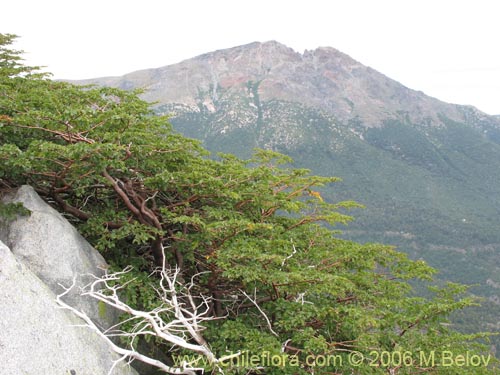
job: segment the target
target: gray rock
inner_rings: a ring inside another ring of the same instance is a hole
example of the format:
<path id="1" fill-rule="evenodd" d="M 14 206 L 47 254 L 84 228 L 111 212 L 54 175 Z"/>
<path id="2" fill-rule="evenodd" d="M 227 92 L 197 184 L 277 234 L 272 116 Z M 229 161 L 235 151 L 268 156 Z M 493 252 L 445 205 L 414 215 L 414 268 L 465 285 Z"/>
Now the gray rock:
<path id="1" fill-rule="evenodd" d="M 111 309 L 103 307 L 100 312 L 97 302 L 92 298 L 80 296 L 80 288 L 87 284 L 92 279 L 91 275 L 102 276 L 107 265 L 104 259 L 77 231 L 64 217 L 42 200 L 31 186 L 22 186 L 17 192 L 4 198 L 4 203 L 15 202 L 20 202 L 31 211 L 31 215 L 26 217 L 20 217 L 13 221 L 3 225 L 0 231 L 0 241 L 4 242 L 9 247 L 16 258 L 25 265 L 49 287 L 55 295 L 60 294 L 65 290 L 61 286 L 71 286 L 74 277 L 77 277 L 77 285 L 69 294 L 64 297 L 64 301 L 71 306 L 85 312 L 98 326 L 107 328 L 117 322 L 117 313 Z"/>
<path id="2" fill-rule="evenodd" d="M 58 307 L 53 291 L 40 280 L 29 268 L 16 258 L 7 246 L 0 241 L 0 373 L 4 375 L 106 375 L 118 357 L 99 336 L 88 328 L 79 326 L 83 323 L 71 313 Z M 132 375 L 137 373 L 126 365 L 122 364 L 113 370 L 113 375 Z"/>

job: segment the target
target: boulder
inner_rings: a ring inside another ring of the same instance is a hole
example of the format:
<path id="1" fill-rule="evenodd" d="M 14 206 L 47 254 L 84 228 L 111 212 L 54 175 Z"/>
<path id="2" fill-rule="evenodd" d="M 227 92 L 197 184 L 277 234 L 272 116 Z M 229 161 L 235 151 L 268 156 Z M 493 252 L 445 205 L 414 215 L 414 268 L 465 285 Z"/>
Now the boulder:
<path id="1" fill-rule="evenodd" d="M 55 293 L 22 261 L 18 260 L 6 245 L 0 241 L 0 374 L 7 375 L 107 375 L 118 356 L 112 352 L 107 343 L 94 332 L 82 326 L 82 322 L 70 312 L 57 306 Z M 122 362 L 113 370 L 112 375 L 132 375 L 137 373 Z M 44 247 L 41 239 L 39 244 Z M 36 264 L 40 267 L 44 264 Z"/>
<path id="2" fill-rule="evenodd" d="M 93 279 L 92 275 L 101 276 L 107 267 L 105 260 L 76 230 L 65 218 L 41 199 L 31 186 L 24 186 L 3 198 L 4 203 L 19 202 L 32 213 L 28 216 L 20 216 L 11 221 L 0 220 L 0 317 L 0 373 L 7 375 L 29 374 L 46 375 L 87 375 L 107 374 L 118 357 L 103 339 L 87 327 L 72 313 L 59 307 L 56 302 L 56 295 L 60 294 L 76 280 L 76 286 L 62 299 L 69 305 L 86 313 L 101 328 L 110 327 L 118 321 L 118 312 L 97 303 L 93 298 L 80 296 L 80 288 Z M 113 375 L 131 375 L 137 373 L 129 366 L 121 364 L 113 369 Z"/>
<path id="3" fill-rule="evenodd" d="M 20 202 L 30 211 L 32 215 L 19 217 L 15 220 L 1 225 L 0 240 L 10 248 L 16 259 L 25 265 L 57 295 L 65 291 L 62 286 L 70 286 L 76 276 L 77 283 L 70 293 L 64 297 L 64 301 L 69 305 L 86 313 L 100 327 L 107 328 L 117 322 L 117 313 L 111 309 L 101 304 L 100 310 L 97 301 L 89 297 L 82 297 L 79 289 L 93 279 L 91 275 L 102 276 L 107 265 L 104 259 L 77 231 L 62 215 L 42 200 L 31 186 L 22 186 L 15 192 L 3 198 L 4 203 Z"/>

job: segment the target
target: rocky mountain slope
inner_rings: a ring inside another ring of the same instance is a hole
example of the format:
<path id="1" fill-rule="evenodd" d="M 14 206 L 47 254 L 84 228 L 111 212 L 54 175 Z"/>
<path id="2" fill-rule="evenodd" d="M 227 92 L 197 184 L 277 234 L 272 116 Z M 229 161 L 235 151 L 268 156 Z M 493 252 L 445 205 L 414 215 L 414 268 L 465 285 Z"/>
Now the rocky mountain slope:
<path id="1" fill-rule="evenodd" d="M 300 54 L 277 42 L 257 43 L 209 53 L 174 65 L 131 73 L 122 77 L 103 78 L 81 82 L 112 86 L 128 89 L 142 88 L 146 99 L 156 103 L 158 113 L 169 114 L 175 128 L 186 135 L 200 139 L 212 151 L 231 152 L 246 158 L 254 147 L 270 148 L 292 156 L 297 166 L 311 168 L 315 174 L 342 176 L 343 182 L 324 189 L 323 196 L 329 200 L 353 199 L 364 204 L 367 208 L 352 213 L 357 219 L 344 230 L 346 236 L 362 241 L 380 241 L 397 245 L 412 256 L 424 259 L 441 270 L 441 278 L 479 285 L 473 290 L 489 298 L 490 328 L 498 324 L 499 308 L 495 304 L 499 297 L 500 215 L 500 117 L 487 115 L 470 106 L 448 104 L 408 88 L 332 48 L 320 48 Z"/>
<path id="2" fill-rule="evenodd" d="M 326 111 L 342 121 L 358 119 L 367 127 L 380 127 L 387 118 L 407 120 L 424 124 L 442 124 L 439 113 L 454 121 L 463 121 L 471 115 L 479 120 L 483 118 L 482 114 L 472 108 L 443 103 L 422 93 L 407 88 L 397 82 L 370 68 L 365 66 L 333 48 L 323 47 L 300 54 L 277 42 L 256 43 L 210 53 L 176 64 L 156 69 L 143 70 L 120 77 L 103 78 L 88 81 L 126 89 L 141 88 L 146 89 L 145 98 L 162 104 L 179 103 L 197 111 L 200 105 L 210 112 L 218 111 L 221 100 L 233 96 L 252 97 L 254 85 L 258 85 L 258 93 L 262 102 L 273 100 L 296 102 Z"/>

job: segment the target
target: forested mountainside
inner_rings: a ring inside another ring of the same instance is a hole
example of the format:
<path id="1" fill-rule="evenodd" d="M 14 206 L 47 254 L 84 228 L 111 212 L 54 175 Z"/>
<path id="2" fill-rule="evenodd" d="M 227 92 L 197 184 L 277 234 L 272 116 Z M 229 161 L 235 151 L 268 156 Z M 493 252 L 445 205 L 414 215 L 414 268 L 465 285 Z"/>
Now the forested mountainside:
<path id="1" fill-rule="evenodd" d="M 316 174 L 340 176 L 343 182 L 320 192 L 326 201 L 354 200 L 365 205 L 365 209 L 350 211 L 356 220 L 342 229 L 346 237 L 359 241 L 391 243 L 417 259 L 422 258 L 440 270 L 439 278 L 477 285 L 472 290 L 488 298 L 479 314 L 489 329 L 499 328 L 500 242 L 500 121 L 499 116 L 489 116 L 472 107 L 445 103 L 410 89 L 332 48 L 319 48 L 302 54 L 276 42 L 251 44 L 205 54 L 174 65 L 131 73 L 122 77 L 103 78 L 81 82 L 131 89 L 144 89 L 144 99 L 156 103 L 156 112 L 170 115 L 173 126 L 185 135 L 202 140 L 204 145 L 213 152 L 227 152 L 248 158 L 256 147 L 275 150 L 291 156 L 295 166 L 309 168 Z"/>

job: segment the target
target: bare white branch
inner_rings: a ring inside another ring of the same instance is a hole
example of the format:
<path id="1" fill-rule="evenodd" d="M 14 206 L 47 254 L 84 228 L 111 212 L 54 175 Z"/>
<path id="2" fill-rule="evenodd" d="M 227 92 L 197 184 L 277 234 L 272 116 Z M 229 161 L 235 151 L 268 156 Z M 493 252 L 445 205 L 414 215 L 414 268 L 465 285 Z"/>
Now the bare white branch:
<path id="1" fill-rule="evenodd" d="M 155 366 L 167 372 L 172 373 L 172 369 L 160 362 L 130 350 L 125 349 L 117 346 L 102 332 L 99 329 L 90 318 L 86 314 L 75 309 L 65 303 L 62 299 L 75 285 L 76 278 L 74 278 L 73 283 L 69 288 L 66 288 L 65 292 L 56 297 L 56 301 L 60 306 L 69 310 L 84 321 L 86 322 L 86 326 L 94 331 L 103 339 L 108 343 L 113 350 L 122 356 L 114 362 L 112 367 L 108 373 L 110 375 L 118 363 L 129 357 L 140 360 L 144 362 Z M 177 372 L 179 374 L 187 374 L 189 373 Z"/>
<path id="2" fill-rule="evenodd" d="M 264 318 L 266 320 L 268 327 L 270 331 L 274 336 L 279 337 L 279 336 L 273 329 L 271 323 L 269 319 L 265 313 L 260 307 L 256 301 L 256 299 L 254 296 L 253 300 L 245 291 L 241 290 L 240 291 L 251 303 L 255 305 L 258 310 Z"/>
<path id="3" fill-rule="evenodd" d="M 294 244 L 293 245 L 293 241 L 291 241 L 293 250 L 291 254 L 284 258 L 281 264 L 280 271 L 281 271 L 287 261 L 293 257 L 297 252 L 297 251 Z"/>
<path id="4" fill-rule="evenodd" d="M 296 302 L 301 303 L 301 305 L 308 304 L 313 304 L 313 302 L 307 301 L 304 298 L 307 292 L 306 290 L 306 292 L 298 293 L 294 300 Z"/>
<path id="5" fill-rule="evenodd" d="M 85 326 L 96 332 L 121 357 L 114 362 L 108 374 L 112 373 L 115 367 L 121 362 L 137 360 L 156 367 L 162 371 L 170 374 L 187 375 L 194 375 L 198 372 L 203 372 L 203 368 L 194 367 L 189 363 L 184 362 L 175 367 L 169 366 L 160 361 L 137 352 L 132 346 L 128 349 L 119 346 L 112 341 L 110 337 L 128 337 L 133 341 L 140 336 L 155 336 L 170 344 L 173 349 L 185 349 L 207 359 L 204 363 L 210 364 L 223 375 L 223 371 L 220 365 L 229 359 L 241 355 L 239 353 L 217 358 L 202 335 L 203 327 L 203 322 L 215 319 L 211 314 L 210 298 L 201 294 L 194 296 L 192 293 L 195 287 L 195 278 L 200 275 L 193 276 L 188 284 L 184 284 L 179 280 L 180 270 L 176 268 L 172 270 L 166 268 L 164 263 L 162 269 L 158 271 L 160 279 L 157 290 L 161 305 L 151 311 L 141 311 L 135 309 L 120 299 L 120 293 L 131 281 L 120 283 L 123 276 L 131 271 L 132 267 L 127 267 L 122 271 L 110 274 L 106 273 L 101 277 L 94 276 L 94 280 L 83 288 L 82 296 L 89 296 L 131 316 L 124 322 L 137 321 L 131 333 L 120 329 L 124 321 L 102 332 L 85 313 L 70 306 L 63 301 L 63 297 L 76 285 L 76 277 L 73 284 L 56 298 L 58 304 L 62 307 L 69 310 L 85 322 Z"/>

